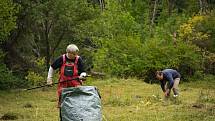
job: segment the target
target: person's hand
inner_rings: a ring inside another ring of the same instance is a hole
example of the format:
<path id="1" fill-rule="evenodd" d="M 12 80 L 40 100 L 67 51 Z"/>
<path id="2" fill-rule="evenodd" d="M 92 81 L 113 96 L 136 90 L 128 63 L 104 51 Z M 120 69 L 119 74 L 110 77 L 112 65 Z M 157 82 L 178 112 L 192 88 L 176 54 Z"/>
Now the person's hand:
<path id="1" fill-rule="evenodd" d="M 50 85 L 50 87 L 53 83 L 52 79 L 47 79 L 47 85 Z"/>
<path id="2" fill-rule="evenodd" d="M 80 78 L 85 78 L 87 76 L 86 72 L 83 72 L 80 74 Z"/>
<path id="3" fill-rule="evenodd" d="M 170 92 L 170 91 L 171 90 L 167 89 L 164 94 L 166 98 L 167 97 L 168 97 Z"/>
<path id="4" fill-rule="evenodd" d="M 87 75 L 87 73 L 86 72 L 82 72 L 79 77 L 80 79 L 84 79 Z"/>
<path id="5" fill-rule="evenodd" d="M 86 72 L 82 72 L 79 77 L 81 79 L 85 78 L 87 76 Z"/>

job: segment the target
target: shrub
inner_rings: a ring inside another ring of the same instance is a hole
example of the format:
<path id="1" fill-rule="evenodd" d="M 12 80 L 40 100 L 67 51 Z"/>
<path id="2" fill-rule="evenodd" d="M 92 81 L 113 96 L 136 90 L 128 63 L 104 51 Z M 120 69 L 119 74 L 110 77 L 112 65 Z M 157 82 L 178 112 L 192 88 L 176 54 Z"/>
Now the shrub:
<path id="1" fill-rule="evenodd" d="M 177 69 L 182 73 L 185 78 L 191 74 L 186 72 L 191 70 L 194 72 L 202 69 L 202 59 L 201 52 L 197 51 L 199 48 L 191 43 L 187 43 L 182 41 L 178 41 L 177 45 L 156 39 L 147 40 L 143 45 L 138 38 L 133 38 L 129 37 L 124 39 L 122 38 L 118 38 L 117 41 L 125 41 L 123 42 L 116 42 L 111 44 L 105 48 L 100 49 L 95 57 L 97 57 L 95 61 L 97 69 L 101 69 L 105 71 L 110 74 L 123 77 L 136 76 L 136 77 L 147 78 L 150 80 L 153 79 L 154 73 L 157 70 L 168 68 L 172 68 Z"/>
<path id="2" fill-rule="evenodd" d="M 21 82 L 19 82 L 18 78 L 17 78 L 14 76 L 13 76 L 12 72 L 9 71 L 5 64 L 1 64 L 0 67 L 0 74 L 1 72 L 0 77 L 0 90 L 2 90 L 14 88 L 19 86 Z M 3 63 L 3 61 L 4 55 L 2 51 L 0 49 L 0 62 Z"/>
<path id="3" fill-rule="evenodd" d="M 37 59 L 32 59 L 34 64 L 34 68 L 29 69 L 28 74 L 28 75 L 24 78 L 28 80 L 28 85 L 34 85 L 32 86 L 40 85 L 44 84 L 44 83 L 46 80 L 46 72 L 47 74 L 46 69 L 45 62 L 45 58 L 39 58 Z"/>

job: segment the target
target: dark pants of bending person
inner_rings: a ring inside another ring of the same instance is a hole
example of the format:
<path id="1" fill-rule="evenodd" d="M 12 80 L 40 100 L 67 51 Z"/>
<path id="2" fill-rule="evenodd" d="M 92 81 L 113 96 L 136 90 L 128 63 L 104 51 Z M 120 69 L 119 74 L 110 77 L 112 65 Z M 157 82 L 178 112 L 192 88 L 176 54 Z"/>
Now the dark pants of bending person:
<path id="1" fill-rule="evenodd" d="M 61 108 L 59 108 L 59 114 L 60 120 L 58 121 L 62 121 L 62 119 Z"/>

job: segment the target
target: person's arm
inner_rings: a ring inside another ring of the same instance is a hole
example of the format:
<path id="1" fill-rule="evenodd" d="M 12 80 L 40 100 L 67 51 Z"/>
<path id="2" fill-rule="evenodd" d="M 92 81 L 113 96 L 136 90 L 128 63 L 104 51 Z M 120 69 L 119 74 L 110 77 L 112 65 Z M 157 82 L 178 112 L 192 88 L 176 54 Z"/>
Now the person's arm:
<path id="1" fill-rule="evenodd" d="M 168 97 L 170 93 L 171 88 L 172 88 L 174 83 L 173 78 L 171 74 L 172 73 L 165 73 L 165 80 L 169 82 L 168 83 L 167 87 L 164 87 L 164 91 L 165 89 L 164 94 L 167 98 Z M 164 86 L 165 86 L 165 85 L 164 84 Z"/>
<path id="2" fill-rule="evenodd" d="M 79 57 L 78 62 L 78 73 L 80 77 L 81 78 L 87 77 L 85 76 L 87 75 L 85 70 L 84 67 L 84 63 L 81 57 Z"/>
<path id="3" fill-rule="evenodd" d="M 84 67 L 84 63 L 82 58 L 80 57 L 79 56 L 78 63 L 78 72 L 79 76 L 82 72 L 85 72 Z"/>
<path id="4" fill-rule="evenodd" d="M 164 81 L 161 81 L 161 87 L 163 91 L 165 96 L 168 97 L 169 95 L 170 89 L 169 89 L 165 87 L 166 83 L 166 80 L 162 80 Z"/>
<path id="5" fill-rule="evenodd" d="M 63 62 L 63 57 L 61 56 L 59 57 L 50 65 L 47 78 L 47 85 L 51 85 L 53 82 L 53 78 L 54 70 L 57 70 L 55 69 L 60 68 Z"/>
<path id="6" fill-rule="evenodd" d="M 164 93 L 166 91 L 165 86 L 166 82 L 165 84 L 165 81 L 161 81 L 161 88 Z"/>
<path id="7" fill-rule="evenodd" d="M 47 85 L 52 85 L 53 84 L 53 80 L 52 77 L 53 79 L 54 70 L 51 65 L 48 72 L 47 81 Z"/>

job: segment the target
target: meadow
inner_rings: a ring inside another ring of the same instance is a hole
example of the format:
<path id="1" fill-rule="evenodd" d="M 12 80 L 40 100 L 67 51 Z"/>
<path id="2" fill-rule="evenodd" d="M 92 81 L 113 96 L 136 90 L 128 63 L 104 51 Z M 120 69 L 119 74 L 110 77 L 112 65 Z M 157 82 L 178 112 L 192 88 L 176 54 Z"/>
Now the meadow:
<path id="1" fill-rule="evenodd" d="M 180 90 L 180 96 L 176 98 L 172 97 L 168 98 L 169 99 L 164 98 L 163 94 L 161 90 L 160 85 L 156 84 L 147 84 L 141 80 L 135 79 L 120 79 L 113 78 L 109 79 L 90 79 L 84 84 L 95 86 L 98 88 L 101 95 L 102 107 L 102 113 L 103 121 L 174 121 L 172 120 L 181 121 L 215 121 L 215 84 L 213 81 L 207 82 L 203 81 L 193 82 L 183 82 L 183 80 L 179 86 Z M 18 90 L 4 91 L 0 91 L 0 117 L 2 121 L 6 120 L 23 121 L 59 121 L 59 114 L 57 106 L 56 90 L 56 86 L 51 87 L 26 91 Z"/>

